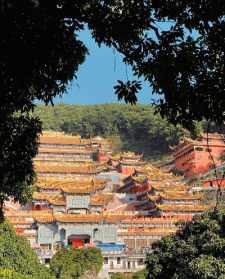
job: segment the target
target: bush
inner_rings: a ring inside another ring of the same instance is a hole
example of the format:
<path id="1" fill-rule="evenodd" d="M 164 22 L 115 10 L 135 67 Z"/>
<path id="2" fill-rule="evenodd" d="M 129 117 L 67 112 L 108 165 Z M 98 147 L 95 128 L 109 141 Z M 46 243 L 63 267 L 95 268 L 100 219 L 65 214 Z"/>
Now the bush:
<path id="1" fill-rule="evenodd" d="M 54 279 L 54 276 L 51 275 L 49 271 L 45 266 L 41 265 L 37 256 L 30 246 L 28 242 L 24 237 L 17 235 L 13 227 L 9 223 L 5 221 L 6 222 L 0 223 L 0 269 L 2 270 L 2 274 L 7 274 L 4 276 L 9 276 L 15 272 L 21 273 L 21 276 L 29 275 L 33 278 L 37 279 L 41 278 L 42 279 Z M 10 271 L 3 271 L 5 270 L 12 270 Z"/>
<path id="2" fill-rule="evenodd" d="M 76 279 L 85 273 L 89 271 L 94 271 L 92 272 L 98 273 L 102 266 L 103 262 L 103 258 L 99 249 L 95 248 L 91 248 L 75 249 L 71 248 L 67 249 L 63 248 L 55 254 L 50 263 L 50 268 L 57 278 L 64 279 Z"/>
<path id="3" fill-rule="evenodd" d="M 225 211 L 215 209 L 200 216 L 195 216 L 192 222 L 183 225 L 183 227 L 176 235 L 163 238 L 162 240 L 155 244 L 153 253 L 148 256 L 147 263 L 148 279 L 169 279 L 173 278 L 182 279 L 225 279 Z"/>
<path id="4" fill-rule="evenodd" d="M 0 279 L 33 279 L 35 278 L 27 275 L 24 275 L 20 273 L 13 271 L 15 270 L 5 269 L 0 269 Z"/>

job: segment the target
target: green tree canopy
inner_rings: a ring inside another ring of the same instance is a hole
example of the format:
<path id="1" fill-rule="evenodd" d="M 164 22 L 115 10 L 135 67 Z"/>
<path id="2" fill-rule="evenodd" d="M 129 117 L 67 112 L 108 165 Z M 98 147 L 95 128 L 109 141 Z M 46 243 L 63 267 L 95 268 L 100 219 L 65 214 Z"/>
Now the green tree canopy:
<path id="1" fill-rule="evenodd" d="M 214 211 L 208 212 L 200 216 L 195 216 L 192 222 L 183 225 L 182 229 L 175 235 L 166 237 L 154 245 L 154 252 L 148 256 L 147 263 L 148 279 L 186 279 L 190 278 L 195 279 L 225 279 L 225 215 L 224 211 L 218 211 Z"/>
<path id="2" fill-rule="evenodd" d="M 145 157 L 152 159 L 163 155 L 167 154 L 171 146 L 176 145 L 184 135 L 189 135 L 189 133 L 179 126 L 176 127 L 168 122 L 166 119 L 162 119 L 160 115 L 154 113 L 154 106 L 146 105 L 138 105 L 134 106 L 123 104 L 112 104 L 85 106 L 73 105 L 66 105 L 60 104 L 50 108 L 40 104 L 35 110 L 35 116 L 40 118 L 43 124 L 43 128 L 75 134 L 79 134 L 83 137 L 88 137 L 101 136 L 114 139 L 118 137 L 120 140 L 120 148 L 123 150 L 129 150 L 141 153 L 144 153 Z"/>
<path id="3" fill-rule="evenodd" d="M 96 248 L 76 249 L 71 248 L 67 249 L 63 248 L 55 254 L 51 260 L 50 264 L 50 268 L 57 278 L 64 279 L 77 279 L 86 272 L 91 271 L 96 274 L 100 271 L 103 263 L 103 258 L 100 250 Z"/>
<path id="4" fill-rule="evenodd" d="M 51 275 L 47 268 L 41 265 L 37 256 L 30 246 L 25 238 L 16 234 L 14 229 L 8 222 L 0 223 L 0 278 L 11 278 L 11 273 L 16 275 L 12 278 L 24 279 L 54 279 L 55 277 Z M 3 271 L 6 269 L 7 271 Z"/>

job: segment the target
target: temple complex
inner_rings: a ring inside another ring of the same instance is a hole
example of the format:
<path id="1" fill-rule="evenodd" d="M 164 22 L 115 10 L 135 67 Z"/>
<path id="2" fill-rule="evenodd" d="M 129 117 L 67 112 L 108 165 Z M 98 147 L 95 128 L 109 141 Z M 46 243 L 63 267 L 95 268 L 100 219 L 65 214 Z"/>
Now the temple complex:
<path id="1" fill-rule="evenodd" d="M 48 264 L 52 256 L 62 247 L 72 246 L 74 248 L 90 247 L 95 246 L 101 249 L 104 259 L 103 271 L 106 276 L 115 272 L 133 272 L 142 269 L 144 265 L 146 254 L 151 251 L 152 243 L 167 235 L 175 234 L 180 227 L 176 225 L 178 221 L 189 222 L 195 214 L 200 214 L 209 209 L 213 205 L 203 203 L 202 194 L 193 192 L 191 186 L 184 183 L 183 178 L 164 171 L 143 160 L 142 155 L 131 153 L 124 153 L 117 155 L 112 155 L 110 143 L 102 138 L 84 139 L 78 136 L 66 135 L 62 133 L 45 132 L 40 137 L 39 153 L 34 160 L 34 165 L 37 176 L 32 201 L 25 206 L 6 206 L 5 215 L 15 227 L 17 233 L 26 237 L 42 262 Z"/>

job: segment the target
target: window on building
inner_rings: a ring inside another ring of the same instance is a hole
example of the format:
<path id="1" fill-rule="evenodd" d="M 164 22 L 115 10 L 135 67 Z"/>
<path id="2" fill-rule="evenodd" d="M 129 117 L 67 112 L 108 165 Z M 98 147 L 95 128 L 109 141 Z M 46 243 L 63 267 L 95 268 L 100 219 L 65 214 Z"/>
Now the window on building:
<path id="1" fill-rule="evenodd" d="M 50 262 L 50 258 L 46 258 L 45 260 L 45 264 L 49 264 Z"/>
<path id="2" fill-rule="evenodd" d="M 60 237 L 60 241 L 63 242 L 66 238 L 66 233 L 65 229 L 61 229 L 59 232 Z"/>
<path id="3" fill-rule="evenodd" d="M 119 257 L 117 257 L 117 264 L 121 264 L 121 258 Z"/>
<path id="4" fill-rule="evenodd" d="M 93 235 L 94 241 L 96 239 L 99 231 L 98 228 L 95 228 L 93 231 Z"/>
<path id="5" fill-rule="evenodd" d="M 144 265 L 144 259 L 142 258 L 140 259 L 138 259 L 137 264 L 140 265 Z"/>
<path id="6" fill-rule="evenodd" d="M 104 264 L 108 264 L 108 257 L 105 257 L 104 260 Z"/>
<path id="7" fill-rule="evenodd" d="M 202 151 L 205 150 L 201 147 L 195 147 L 195 150 L 198 151 Z"/>

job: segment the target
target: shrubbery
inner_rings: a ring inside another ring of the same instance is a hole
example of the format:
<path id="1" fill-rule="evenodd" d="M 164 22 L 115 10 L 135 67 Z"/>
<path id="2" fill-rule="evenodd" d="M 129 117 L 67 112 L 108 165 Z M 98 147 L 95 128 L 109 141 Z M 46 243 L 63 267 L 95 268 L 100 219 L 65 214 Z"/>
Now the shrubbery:
<path id="1" fill-rule="evenodd" d="M 179 279 L 225 279 L 225 215 L 224 211 L 213 210 L 215 211 L 208 212 L 200 216 L 195 216 L 192 222 L 187 223 L 176 235 L 163 238 L 162 240 L 155 244 L 153 253 L 149 255 L 147 261 L 148 279 L 170 279 L 174 278 Z"/>
<path id="2" fill-rule="evenodd" d="M 103 258 L 99 249 L 95 248 L 91 248 L 75 249 L 71 248 L 67 249 L 64 248 L 57 252 L 52 259 L 50 263 L 50 268 L 57 278 L 64 279 L 77 279 L 86 272 L 93 271 L 96 275 L 100 270 L 102 266 L 103 262 Z"/>
<path id="3" fill-rule="evenodd" d="M 49 271 L 45 266 L 41 265 L 37 256 L 30 246 L 25 238 L 16 234 L 14 229 L 9 223 L 5 221 L 6 222 L 0 223 L 0 267 L 1 273 L 0 278 L 27 279 L 54 279 L 55 277 L 51 275 Z M 25 277 L 29 275 L 31 277 Z"/>

